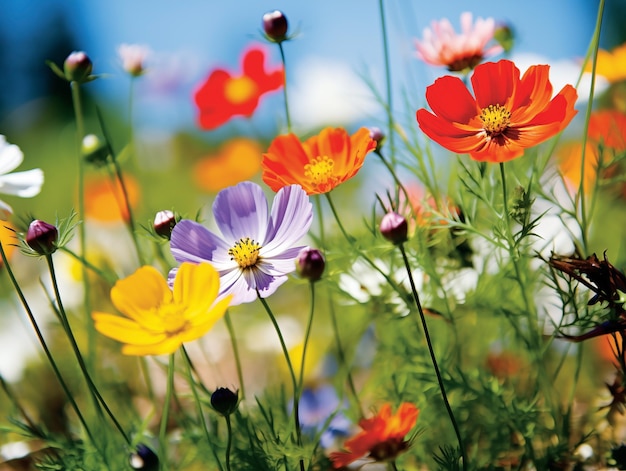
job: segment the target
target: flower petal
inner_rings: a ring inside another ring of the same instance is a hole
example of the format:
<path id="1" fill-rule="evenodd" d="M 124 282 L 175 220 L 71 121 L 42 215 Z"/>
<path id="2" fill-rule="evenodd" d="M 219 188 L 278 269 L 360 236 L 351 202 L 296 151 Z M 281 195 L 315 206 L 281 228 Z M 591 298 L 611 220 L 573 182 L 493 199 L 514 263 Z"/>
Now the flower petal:
<path id="1" fill-rule="evenodd" d="M 472 76 L 471 81 L 478 107 L 482 109 L 495 104 L 505 105 L 509 99 L 513 96 L 520 81 L 520 72 L 513 62 L 505 59 L 495 62 L 488 62 L 477 66 Z"/>
<path id="2" fill-rule="evenodd" d="M 98 312 L 91 314 L 95 324 L 95 329 L 102 334 L 117 341 L 128 344 L 139 345 L 151 345 L 163 341 L 166 337 L 165 332 L 152 332 L 147 330 L 136 322 L 132 320 L 115 315 Z"/>
<path id="3" fill-rule="evenodd" d="M 236 242 L 243 238 L 250 238 L 257 242 L 265 240 L 265 235 L 268 222 L 268 202 L 260 186 L 252 182 L 243 182 L 231 187 L 224 189 L 217 195 L 213 205 L 214 218 L 221 232 L 228 241 Z"/>
<path id="4" fill-rule="evenodd" d="M 226 255 L 230 247 L 220 238 L 202 225 L 194 221 L 188 220 L 181 220 L 175 226 L 171 234 L 170 247 L 172 255 L 178 263 L 187 262 L 199 263 L 205 261 L 210 261 L 219 271 L 233 264 Z"/>
<path id="5" fill-rule="evenodd" d="M 174 336 L 172 337 L 168 337 L 161 342 L 150 345 L 133 345 L 127 344 L 122 349 L 122 353 L 126 355 L 142 356 L 151 355 L 165 355 L 173 353 L 183 344 L 179 336 Z"/>
<path id="6" fill-rule="evenodd" d="M 448 76 L 438 78 L 432 85 L 427 87 L 426 92 L 426 97 L 427 101 L 435 115 L 449 122 L 467 123 L 478 115 L 480 111 L 477 107 L 476 101 L 471 95 L 466 87 L 458 77 Z"/>
<path id="7" fill-rule="evenodd" d="M 305 186 L 304 168 L 309 162 L 310 158 L 307 154 L 302 144 L 294 134 L 288 134 L 276 137 L 272 142 L 268 150 L 263 156 L 262 166 L 263 170 L 263 180 L 272 190 L 276 192 L 281 188 L 288 185 L 299 183 Z M 305 190 L 309 193 L 310 188 L 304 186 Z"/>
<path id="8" fill-rule="evenodd" d="M 0 176 L 12 171 L 20 165 L 23 161 L 24 156 L 20 148 L 16 145 L 7 143 L 5 135 L 0 135 Z"/>
<path id="9" fill-rule="evenodd" d="M 261 244 L 264 249 L 263 253 L 265 257 L 271 257 L 290 247 L 304 236 L 309 230 L 312 220 L 312 205 L 306 192 L 298 185 L 292 185 L 281 188 L 276 195 L 273 201 L 270 220 L 265 240 Z"/>
<path id="10" fill-rule="evenodd" d="M 18 172 L 2 175 L 0 175 L 0 193 L 15 195 L 21 197 L 31 197 L 36 196 L 40 192 L 44 179 L 44 175 L 42 169 L 33 169 L 28 171 Z"/>

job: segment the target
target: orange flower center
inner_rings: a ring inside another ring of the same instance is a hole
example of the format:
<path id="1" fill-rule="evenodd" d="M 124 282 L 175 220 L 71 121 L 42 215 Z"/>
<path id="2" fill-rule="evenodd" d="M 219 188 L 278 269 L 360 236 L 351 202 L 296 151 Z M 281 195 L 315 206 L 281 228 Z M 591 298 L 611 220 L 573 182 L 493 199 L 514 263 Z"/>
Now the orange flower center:
<path id="1" fill-rule="evenodd" d="M 234 104 L 240 104 L 250 99 L 254 94 L 257 88 L 255 82 L 247 76 L 242 76 L 240 77 L 232 78 L 225 83 L 225 96 L 228 101 Z"/>
<path id="2" fill-rule="evenodd" d="M 254 266 L 257 262 L 259 258 L 259 251 L 261 247 L 259 244 L 249 238 L 242 238 L 231 247 L 228 252 L 232 260 L 236 261 L 239 266 L 244 269 Z"/>
<path id="3" fill-rule="evenodd" d="M 333 173 L 334 167 L 334 161 L 327 156 L 319 156 L 309 161 L 311 162 L 304 166 L 304 173 L 305 177 L 310 178 L 314 185 L 321 188 L 333 183 L 334 179 Z"/>
<path id="4" fill-rule="evenodd" d="M 483 123 L 484 128 L 488 135 L 491 136 L 502 134 L 510 125 L 511 112 L 501 105 L 497 104 L 495 105 L 490 105 L 487 107 L 482 109 L 479 117 Z"/>
<path id="5" fill-rule="evenodd" d="M 188 322 L 184 315 L 184 309 L 173 303 L 170 303 L 159 306 L 159 314 L 163 323 L 163 329 L 168 336 L 172 336 L 181 333 L 188 329 Z"/>

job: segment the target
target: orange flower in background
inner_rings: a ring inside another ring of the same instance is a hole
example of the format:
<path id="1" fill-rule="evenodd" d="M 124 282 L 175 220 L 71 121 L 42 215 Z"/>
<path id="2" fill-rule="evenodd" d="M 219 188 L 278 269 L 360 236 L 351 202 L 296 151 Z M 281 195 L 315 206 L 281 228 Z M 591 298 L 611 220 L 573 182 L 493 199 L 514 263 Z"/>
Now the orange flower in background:
<path id="1" fill-rule="evenodd" d="M 264 182 L 275 191 L 292 184 L 300 184 L 309 195 L 327 193 L 340 184 L 354 176 L 363 165 L 366 155 L 376 149 L 376 143 L 370 136 L 370 131 L 366 128 L 361 128 L 350 137 L 345 129 L 327 127 L 318 134 L 302 142 L 293 134 L 283 135 L 276 137 L 263 157 L 262 165 L 263 171 L 262 177 Z"/>
<path id="2" fill-rule="evenodd" d="M 267 72 L 265 68 L 266 54 L 264 50 L 258 47 L 254 47 L 245 51 L 242 61 L 242 75 L 235 75 L 224 69 L 214 69 L 205 82 L 194 92 L 194 101 L 198 110 L 198 124 L 203 129 L 210 130 L 219 127 L 236 115 L 250 117 L 256 109 L 263 94 L 279 89 L 284 83 L 284 74 L 282 66 Z"/>
<path id="3" fill-rule="evenodd" d="M 208 156 L 198 161 L 194 169 L 194 177 L 198 186 L 204 190 L 211 192 L 217 192 L 227 187 L 232 186 L 240 182 L 251 179 L 261 168 L 261 148 L 257 142 L 246 138 L 237 138 L 227 142 L 215 155 Z"/>
<path id="4" fill-rule="evenodd" d="M 391 461 L 409 448 L 410 442 L 404 438 L 415 425 L 419 414 L 417 407 L 410 403 L 402 403 L 395 415 L 391 413 L 391 404 L 384 404 L 377 415 L 369 419 L 363 419 L 358 423 L 363 430 L 359 433 L 345 442 L 344 447 L 345 451 L 331 453 L 330 457 L 334 470 L 347 466 L 357 460 L 367 458 L 377 462 Z"/>
<path id="5" fill-rule="evenodd" d="M 109 222 L 126 221 L 129 217 L 121 185 L 117 179 L 114 184 L 109 177 L 94 176 L 85 180 L 85 187 L 84 201 L 85 217 L 102 222 Z M 136 207 L 139 200 L 139 185 L 137 181 L 129 175 L 124 175 L 123 177 L 131 209 Z"/>
<path id="6" fill-rule="evenodd" d="M 566 85 L 556 96 L 552 97 L 552 86 L 548 78 L 549 65 L 531 66 L 520 79 L 520 72 L 513 62 L 506 60 L 481 64 L 476 67 L 471 79 L 474 97 L 459 77 L 443 76 L 427 88 L 426 98 L 433 112 L 421 108 L 416 115 L 419 126 L 427 136 L 450 151 L 461 154 L 468 153 L 473 160 L 500 163 L 520 157 L 526 149 L 547 140 L 565 128 L 577 112 L 574 107 L 577 96 L 574 86 Z"/>
<path id="7" fill-rule="evenodd" d="M 604 77 L 609 83 L 614 83 L 626 80 L 626 43 L 616 47 L 611 51 L 600 49 L 598 52 L 596 68 L 596 73 Z M 587 62 L 585 69 L 586 72 L 591 72 L 593 65 L 591 60 Z"/>
<path id="8" fill-rule="evenodd" d="M 603 165 L 609 164 L 616 154 L 626 151 L 626 114 L 613 110 L 601 110 L 592 113 L 589 120 L 588 135 L 585 151 L 585 161 L 583 190 L 587 193 L 595 184 L 600 157 Z M 577 191 L 580 185 L 582 157 L 582 144 L 578 142 L 564 144 L 557 153 L 557 160 L 559 171 L 573 191 Z M 614 165 L 609 165 L 604 171 L 602 177 L 609 178 L 620 170 Z"/>
<path id="9" fill-rule="evenodd" d="M 16 229 L 10 222 L 6 221 L 0 221 L 0 240 L 3 249 L 7 258 L 10 261 L 11 256 L 15 250 L 18 243 L 18 239 L 16 237 Z M 0 257 L 0 266 L 3 266 L 3 261 Z"/>

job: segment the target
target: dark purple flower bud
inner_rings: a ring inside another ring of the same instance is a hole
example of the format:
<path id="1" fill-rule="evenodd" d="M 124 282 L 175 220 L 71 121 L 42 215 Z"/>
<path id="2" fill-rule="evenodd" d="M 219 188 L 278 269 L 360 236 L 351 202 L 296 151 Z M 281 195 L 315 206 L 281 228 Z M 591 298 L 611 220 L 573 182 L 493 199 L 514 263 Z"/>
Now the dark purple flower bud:
<path id="1" fill-rule="evenodd" d="M 369 128 L 370 132 L 370 138 L 376 142 L 376 149 L 378 152 L 382 146 L 385 139 L 385 136 L 383 132 L 380 128 L 376 127 L 371 127 Z"/>
<path id="2" fill-rule="evenodd" d="M 227 388 L 220 387 L 212 394 L 210 400 L 213 407 L 217 412 L 225 416 L 232 414 L 237 408 L 238 404 L 238 392 L 233 392 Z"/>
<path id="3" fill-rule="evenodd" d="M 296 261 L 297 273 L 303 278 L 307 279 L 312 282 L 318 281 L 321 277 L 325 268 L 325 260 L 321 252 L 317 249 L 305 248 L 300 251 Z"/>
<path id="4" fill-rule="evenodd" d="M 175 216 L 173 212 L 169 210 L 162 210 L 157 213 L 154 220 L 153 227 L 156 233 L 160 236 L 169 240 L 173 229 L 176 224 Z"/>
<path id="5" fill-rule="evenodd" d="M 159 467 L 159 459 L 155 452 L 145 445 L 140 443 L 136 448 L 136 451 L 130 455 L 130 465 L 132 469 L 146 471 L 158 471 Z"/>
<path id="6" fill-rule="evenodd" d="M 49 255 L 56 251 L 56 243 L 58 239 L 58 231 L 56 227 L 40 220 L 33 220 L 30 224 L 27 232 L 26 239 L 27 245 L 40 255 Z"/>
<path id="7" fill-rule="evenodd" d="M 80 83 L 88 81 L 91 74 L 93 65 L 90 59 L 84 51 L 74 51 L 66 59 L 64 63 L 64 73 L 67 80 L 71 81 L 75 81 Z"/>
<path id="8" fill-rule="evenodd" d="M 274 11 L 265 13 L 262 20 L 263 29 L 267 37 L 273 41 L 277 42 L 281 42 L 285 40 L 288 28 L 288 22 L 286 17 L 279 9 Z"/>
<path id="9" fill-rule="evenodd" d="M 380 226 L 380 232 L 386 239 L 397 245 L 405 242 L 408 238 L 408 224 L 406 218 L 395 212 L 391 211 L 383 216 Z"/>

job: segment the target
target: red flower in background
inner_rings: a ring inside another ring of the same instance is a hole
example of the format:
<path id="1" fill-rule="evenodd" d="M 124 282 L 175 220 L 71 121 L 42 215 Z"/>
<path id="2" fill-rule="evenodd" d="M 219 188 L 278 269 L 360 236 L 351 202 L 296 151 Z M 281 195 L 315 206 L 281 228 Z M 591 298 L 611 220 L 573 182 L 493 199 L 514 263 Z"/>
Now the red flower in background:
<path id="1" fill-rule="evenodd" d="M 520 72 L 513 62 L 506 60 L 481 64 L 476 67 L 471 79 L 474 97 L 459 77 L 445 76 L 438 79 L 426 90 L 426 98 L 432 110 L 421 109 L 416 112 L 419 126 L 426 135 L 450 151 L 461 154 L 468 153 L 473 160 L 500 163 L 522 156 L 526 148 L 534 146 L 557 134 L 567 126 L 576 113 L 574 107 L 577 96 L 575 88 L 567 84 L 556 96 L 552 97 L 553 89 L 548 77 L 549 65 L 531 66 L 520 79 Z"/>
<path id="2" fill-rule="evenodd" d="M 234 116 L 243 116 L 250 117 L 258 106 L 260 98 L 264 94 L 278 89 L 284 85 L 284 75 L 282 66 L 268 72 L 265 68 L 266 55 L 264 50 L 258 47 L 253 47 L 246 51 L 242 59 L 243 74 L 235 75 L 224 69 L 214 69 L 205 82 L 194 92 L 194 101 L 199 111 L 198 124 L 203 129 L 210 130 L 218 127 L 225 123 Z"/>

